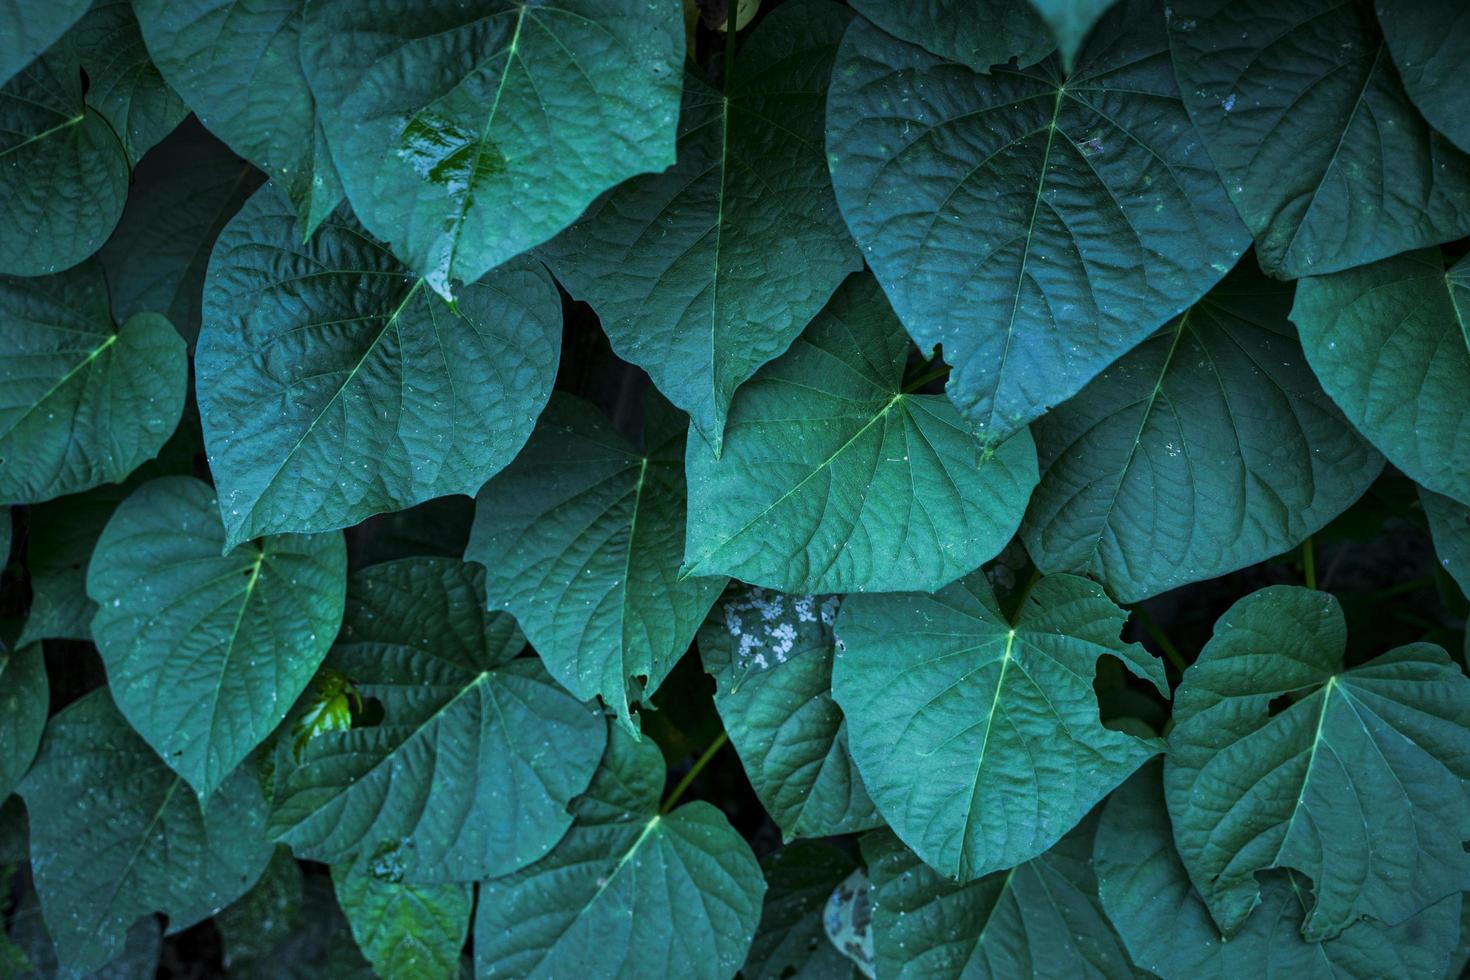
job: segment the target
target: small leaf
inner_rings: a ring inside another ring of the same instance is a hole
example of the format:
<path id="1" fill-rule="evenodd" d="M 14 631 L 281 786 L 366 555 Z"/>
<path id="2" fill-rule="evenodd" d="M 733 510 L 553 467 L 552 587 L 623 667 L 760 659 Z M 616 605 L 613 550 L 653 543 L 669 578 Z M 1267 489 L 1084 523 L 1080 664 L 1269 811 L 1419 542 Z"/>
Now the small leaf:
<path id="1" fill-rule="evenodd" d="M 344 186 L 364 225 L 443 296 L 449 297 L 455 280 L 470 283 L 525 250 L 546 241 L 577 218 L 599 193 L 633 175 L 664 169 L 675 162 L 674 144 L 684 46 L 679 0 L 564 0 L 558 6 L 491 0 L 467 6 L 454 0 L 322 0 L 309 6 L 301 55 Z"/>
<path id="2" fill-rule="evenodd" d="M 1460 73 L 1470 54 L 1470 22 L 1463 7 L 1438 0 L 1396 0 L 1392 3 L 1375 3 L 1377 19 L 1405 90 L 1430 125 L 1450 139 L 1459 149 L 1470 152 L 1470 119 L 1466 115 Z"/>
<path id="3" fill-rule="evenodd" d="M 514 614 L 554 678 L 581 699 L 600 696 L 630 730 L 636 730 L 628 706 L 651 695 L 689 646 L 702 620 L 726 583 L 724 577 L 676 578 L 686 506 L 683 466 L 686 426 L 682 416 L 653 399 L 645 415 L 644 452 L 634 450 L 591 405 L 561 393 L 552 399 L 525 448 L 515 462 L 481 489 L 466 557 L 487 567 L 486 590 L 491 607 Z"/>
<path id="4" fill-rule="evenodd" d="M 545 858 L 521 872 L 481 884 L 475 927 L 476 973 L 480 976 L 577 976 L 594 965 L 597 976 L 629 979 L 657 975 L 702 980 L 727 980 L 744 960 L 759 921 L 766 885 L 748 845 L 715 807 L 702 801 L 688 803 L 665 815 L 658 811 L 666 771 L 658 748 L 649 740 L 638 741 L 614 726 L 605 757 L 586 795 L 574 805 L 576 820 L 564 839 Z"/>
<path id="5" fill-rule="evenodd" d="M 1435 549 L 1441 564 L 1459 586 L 1463 594 L 1470 598 L 1470 507 L 1420 487 L 1419 494 L 1432 533 Z"/>
<path id="6" fill-rule="evenodd" d="M 829 898 L 857 866 L 853 858 L 833 844 L 822 841 L 798 841 L 774 851 L 762 864 L 767 887 L 759 926 L 739 975 L 749 980 L 785 980 L 790 977 L 805 980 L 852 980 L 853 964 L 826 939 L 823 916 Z"/>
<path id="7" fill-rule="evenodd" d="M 902 381 L 910 347 L 874 279 L 864 275 L 850 278 L 787 353 L 761 371 L 735 398 L 721 457 L 696 433 L 686 453 L 692 518 L 688 523 L 682 575 L 720 573 L 791 593 L 938 589 L 997 554 L 1015 531 L 1037 478 L 1032 440 L 1024 431 L 988 453 L 944 397 L 906 392 Z"/>
<path id="8" fill-rule="evenodd" d="M 345 864 L 332 868 L 332 880 L 337 898 L 350 924 L 357 943 L 378 975 L 385 978 L 412 978 L 416 980 L 449 980 L 459 975 L 460 953 L 468 933 L 473 896 L 470 884 L 413 885 L 382 879 Z"/>
<path id="9" fill-rule="evenodd" d="M 29 644 L 8 652 L 0 647 L 0 802 L 9 796 L 29 769 L 36 754 L 46 724 L 50 700 L 48 680 L 43 652 L 40 644 Z"/>
<path id="10" fill-rule="evenodd" d="M 18 789 L 30 814 L 32 867 L 46 922 L 64 969 L 80 972 L 98 969 L 122 950 L 128 929 L 138 918 L 162 911 L 175 933 L 205 919 L 247 891 L 268 864 L 272 849 L 264 834 L 265 809 L 254 774 L 239 770 L 203 810 L 198 800 L 127 725 L 103 689 L 74 701 L 49 721 L 36 764 Z"/>
<path id="11" fill-rule="evenodd" d="M 566 804 L 588 785 L 603 749 L 605 726 L 599 714 L 559 689 L 534 659 L 514 659 L 525 643 L 510 616 L 486 613 L 482 573 L 458 560 L 422 558 L 375 565 L 352 575 L 341 633 L 326 662 L 329 668 L 350 680 L 361 700 L 381 706 L 381 721 L 346 731 L 322 731 L 303 744 L 300 761 L 279 772 L 270 830 L 299 856 L 335 864 L 369 865 L 380 875 L 417 883 L 472 881 L 522 868 L 551 849 L 572 821 Z"/>
<path id="12" fill-rule="evenodd" d="M 1262 899 L 1256 873 L 1274 868 L 1291 868 L 1311 878 L 1313 899 L 1302 930 L 1308 941 L 1332 940 L 1365 915 L 1394 925 L 1461 889 L 1470 874 L 1470 857 L 1461 845 L 1470 835 L 1470 682 L 1439 647 L 1421 643 L 1397 648 L 1359 667 L 1343 670 L 1346 630 L 1341 610 L 1333 596 L 1296 587 L 1271 586 L 1237 601 L 1217 622 L 1214 636 L 1185 675 L 1177 693 L 1164 784 L 1180 857 L 1223 934 L 1233 938 Z M 1267 709 L 1285 694 L 1292 698 L 1278 713 Z"/>
<path id="13" fill-rule="evenodd" d="M 869 793 L 894 831 L 938 872 L 965 882 L 1026 861 L 1046 851 L 1108 792 L 1164 746 L 1159 739 L 1139 738 L 1103 726 L 1092 686 L 1099 657 L 1116 656 L 1135 675 L 1167 693 L 1163 665 L 1139 646 L 1118 639 L 1127 617 L 1094 582 L 1068 575 L 1041 578 L 1009 620 L 1001 611 L 983 573 L 976 573 L 934 595 L 849 595 L 836 622 L 839 650 L 833 676 L 833 693 L 847 717 L 851 750 Z"/>
<path id="14" fill-rule="evenodd" d="M 1033 4 L 1023 0 L 934 0 L 924 3 L 893 3 L 886 0 L 853 0 L 852 6 L 868 20 L 896 38 L 919 46 L 940 58 L 961 64 L 984 75 L 994 65 L 1002 65 L 1013 60 L 1023 69 L 1034 65 L 1051 53 L 1055 45 L 1038 16 Z"/>

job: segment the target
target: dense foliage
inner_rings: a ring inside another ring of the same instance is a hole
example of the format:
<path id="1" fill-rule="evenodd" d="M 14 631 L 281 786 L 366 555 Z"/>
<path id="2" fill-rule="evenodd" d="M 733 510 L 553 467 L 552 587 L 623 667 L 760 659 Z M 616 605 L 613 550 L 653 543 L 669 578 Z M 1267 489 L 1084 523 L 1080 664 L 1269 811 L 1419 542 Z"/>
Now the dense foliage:
<path id="1" fill-rule="evenodd" d="M 1458 977 L 1470 953 L 1470 691 L 1464 634 L 1470 571 L 1470 7 L 1441 0 L 0 0 L 0 976 L 907 978 Z"/>

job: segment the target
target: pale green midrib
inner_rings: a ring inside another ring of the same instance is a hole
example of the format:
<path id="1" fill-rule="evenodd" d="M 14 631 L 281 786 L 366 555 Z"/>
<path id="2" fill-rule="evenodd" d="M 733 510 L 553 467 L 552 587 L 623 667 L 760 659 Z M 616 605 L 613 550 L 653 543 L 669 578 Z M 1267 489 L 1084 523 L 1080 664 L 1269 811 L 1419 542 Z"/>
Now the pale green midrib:
<path id="1" fill-rule="evenodd" d="M 697 575 L 698 568 L 724 549 L 791 497 L 797 493 L 819 474 L 826 470 L 862 436 L 875 425 L 884 420 L 893 408 L 912 396 L 900 391 L 892 396 L 888 402 L 839 447 L 809 473 L 773 502 L 765 507 L 743 525 L 707 551 L 692 563 L 687 564 L 679 574 L 680 580 Z"/>
<path id="2" fill-rule="evenodd" d="M 1451 276 L 1452 270 L 1447 270 L 1443 275 L 1443 279 L 1454 316 L 1467 352 L 1470 353 L 1470 326 L 1467 322 L 1456 295 L 1456 285 Z"/>
<path id="3" fill-rule="evenodd" d="M 991 925 L 995 920 L 995 914 L 1005 896 L 1012 890 L 1013 880 L 1017 873 L 1025 865 L 1017 865 L 1006 872 L 1005 878 L 995 896 L 995 900 L 991 906 L 989 913 L 985 917 L 985 923 L 977 934 L 971 950 L 971 956 L 982 949 L 985 938 Z"/>
<path id="4" fill-rule="evenodd" d="M 1013 626 L 1009 630 L 1001 661 L 1001 666 L 991 704 L 985 720 L 985 733 L 976 759 L 975 774 L 971 781 L 972 785 L 970 800 L 960 841 L 959 865 L 962 870 L 967 864 L 968 841 L 977 806 L 977 798 L 980 791 L 981 777 L 991 734 L 993 730 L 1009 666 L 1013 659 L 1014 645 L 1017 631 Z"/>
<path id="5" fill-rule="evenodd" d="M 580 906 L 576 914 L 558 938 L 558 942 L 578 922 L 591 911 L 653 831 L 660 823 L 664 814 L 654 813 L 631 845 L 620 857 L 612 869 L 603 879 L 592 896 Z"/>
<path id="6" fill-rule="evenodd" d="M 114 331 L 108 335 L 104 341 L 88 355 L 69 370 L 35 401 L 7 428 L 0 432 L 0 438 L 6 437 L 58 391 L 69 383 L 73 377 L 86 368 L 105 351 L 111 348 L 120 335 L 120 331 Z"/>
<path id="7" fill-rule="evenodd" d="M 221 658 L 215 682 L 210 692 L 210 704 L 207 712 L 210 722 L 210 740 L 203 747 L 206 754 L 204 779 L 207 788 L 213 790 L 208 772 L 208 757 L 219 723 L 219 702 L 223 689 L 225 675 L 229 669 L 245 614 L 255 590 L 266 557 L 268 540 L 262 542 L 260 552 L 253 561 L 248 580 L 240 599 L 236 618 L 224 648 L 224 654 Z M 289 704 L 283 704 L 279 707 L 282 712 L 289 710 Z"/>
<path id="8" fill-rule="evenodd" d="M 719 162 L 720 176 L 716 220 L 716 236 L 711 262 L 710 379 L 714 413 L 713 449 L 716 459 L 720 458 L 723 442 L 725 416 L 728 409 L 728 400 L 723 406 L 717 378 L 717 346 L 721 323 L 719 304 L 720 264 L 724 222 L 724 213 L 728 175 L 729 125 L 731 100 L 727 94 L 721 93 L 721 145 Z"/>
<path id="9" fill-rule="evenodd" d="M 101 929 L 102 919 L 111 907 L 138 858 L 143 852 L 155 827 L 163 815 L 179 786 L 183 784 L 183 778 L 175 774 L 171 783 L 162 801 L 158 806 L 124 867 L 114 880 L 112 889 L 106 900 L 98 905 L 99 917 L 93 924 L 93 932 L 99 935 L 105 931 Z"/>
<path id="10" fill-rule="evenodd" d="M 85 107 L 83 112 L 65 119 L 61 122 L 41 132 L 29 137 L 17 144 L 4 150 L 0 150 L 0 159 L 18 151 L 31 144 L 45 139 L 61 131 L 81 123 L 85 118 Z"/>
<path id="11" fill-rule="evenodd" d="M 1326 682 L 1320 692 L 1322 700 L 1313 736 L 1307 764 L 1297 798 L 1292 809 L 1292 813 L 1282 837 L 1282 844 L 1277 848 L 1276 860 L 1279 860 L 1286 846 L 1297 818 L 1303 809 L 1304 798 L 1312 777 L 1312 771 L 1319 746 L 1322 741 L 1322 731 L 1332 693 L 1337 684 L 1338 676 L 1333 674 Z"/>
<path id="12" fill-rule="evenodd" d="M 636 543 L 638 516 L 650 460 L 647 454 L 640 459 L 639 471 L 633 491 L 633 504 L 629 527 L 628 542 L 624 555 L 623 573 L 619 586 L 621 593 L 619 601 L 619 623 L 620 649 L 619 653 L 620 675 L 618 700 L 625 716 L 628 712 L 627 697 L 627 682 L 628 672 L 627 653 L 630 647 L 630 638 L 628 634 L 628 613 L 629 601 L 632 591 L 629 586 L 629 578 L 632 556 Z"/>

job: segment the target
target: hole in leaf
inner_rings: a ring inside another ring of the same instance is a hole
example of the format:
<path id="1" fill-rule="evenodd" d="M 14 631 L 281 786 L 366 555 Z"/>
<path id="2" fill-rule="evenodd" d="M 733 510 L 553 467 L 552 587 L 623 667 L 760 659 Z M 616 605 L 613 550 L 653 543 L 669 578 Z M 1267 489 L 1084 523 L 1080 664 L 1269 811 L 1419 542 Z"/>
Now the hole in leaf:
<path id="1" fill-rule="evenodd" d="M 1285 693 L 1271 699 L 1268 704 L 1268 717 L 1274 717 L 1281 713 L 1296 702 L 1291 693 Z"/>
<path id="2" fill-rule="evenodd" d="M 363 698 L 363 705 L 361 713 L 353 719 L 353 727 L 375 727 L 381 724 L 385 717 L 385 710 L 382 701 L 374 697 Z"/>

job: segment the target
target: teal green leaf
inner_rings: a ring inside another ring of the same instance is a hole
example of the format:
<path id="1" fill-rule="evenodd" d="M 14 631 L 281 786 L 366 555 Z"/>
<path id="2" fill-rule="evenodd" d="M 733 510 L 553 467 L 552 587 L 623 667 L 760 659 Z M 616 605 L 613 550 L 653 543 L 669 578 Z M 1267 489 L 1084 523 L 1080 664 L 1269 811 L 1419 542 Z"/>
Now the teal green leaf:
<path id="1" fill-rule="evenodd" d="M 1233 266 L 1249 240 L 1188 119 L 1172 74 L 1161 12 L 1153 2 L 1131 0 L 1116 7 L 1099 25 L 1070 76 L 1051 58 L 1028 70 L 998 66 L 984 76 L 856 21 L 844 37 L 833 74 L 827 147 L 837 200 L 854 236 L 910 335 L 926 351 L 939 345 L 952 368 L 946 393 L 989 445 L 995 445 L 1071 395 L 1110 363 L 1199 298 Z"/>
<path id="2" fill-rule="evenodd" d="M 1027 549 L 1043 573 L 1070 572 L 1092 574 L 1121 602 L 1135 602 L 1180 585 L 1212 578 L 1284 553 L 1327 524 L 1363 494 L 1382 469 L 1382 458 L 1352 428 L 1312 374 L 1288 316 L 1293 287 L 1263 277 L 1249 258 L 1189 311 L 1103 372 L 1080 393 L 1033 425 L 1043 475 L 1021 530 Z"/>
<path id="3" fill-rule="evenodd" d="M 1305 941 L 1300 932 L 1311 901 L 1310 886 L 1291 872 L 1274 872 L 1261 878 L 1261 902 L 1227 943 L 1220 935 L 1175 849 L 1158 766 L 1149 764 L 1110 796 L 1099 820 L 1094 850 L 1094 865 L 1102 904 L 1136 962 L 1163 980 L 1231 980 L 1242 977 L 1290 976 L 1304 980 L 1333 980 L 1340 977 L 1440 977 L 1458 926 L 1461 898 L 1453 894 L 1395 927 L 1366 918 L 1346 928 L 1337 938 L 1318 944 Z"/>
<path id="4" fill-rule="evenodd" d="M 1118 639 L 1127 617 L 1094 582 L 1068 575 L 1043 578 L 1032 588 L 1010 620 L 1002 612 L 983 573 L 976 573 L 936 594 L 849 595 L 836 622 L 839 648 L 832 690 L 847 717 L 851 750 L 868 790 L 888 824 L 932 869 L 965 882 L 1028 861 L 1047 850 L 1106 794 L 1163 747 L 1161 740 L 1137 737 L 1102 726 L 1093 683 L 1100 657 L 1117 657 L 1130 672 L 1167 694 L 1163 665 L 1139 646 Z"/>
<path id="5" fill-rule="evenodd" d="M 461 290 L 454 308 L 432 293 L 343 210 L 331 216 L 305 244 L 293 211 L 273 184 L 258 190 L 220 235 L 210 261 L 196 363 L 199 404 L 230 546 L 263 533 L 327 531 L 450 493 L 472 493 L 520 450 L 550 392 L 560 353 L 561 305 L 554 284 L 541 266 L 524 258 Z"/>
<path id="6" fill-rule="evenodd" d="M 0 800 L 5 799 L 16 787 L 29 768 L 36 754 L 46 723 L 49 707 L 49 686 L 43 652 L 39 644 L 29 644 L 8 652 L 0 647 Z"/>
<path id="7" fill-rule="evenodd" d="M 852 6 L 871 22 L 895 37 L 920 47 L 943 59 L 961 64 L 980 74 L 988 73 L 991 66 L 1004 64 L 1014 59 L 1021 69 L 1032 66 L 1053 52 L 1054 44 L 1030 3 L 1025 0 L 934 0 L 922 3 L 892 3 L 887 0 L 853 0 Z"/>
<path id="8" fill-rule="evenodd" d="M 358 944 L 378 976 L 390 980 L 448 980 L 459 975 L 460 953 L 468 933 L 473 897 L 471 884 L 414 885 L 382 878 L 344 864 L 332 868 L 332 880 L 337 899 L 346 916 Z"/>
<path id="9" fill-rule="evenodd" d="M 140 918 L 128 929 L 121 950 L 103 966 L 83 973 L 73 970 L 63 970 L 58 962 L 56 949 L 47 930 L 35 890 L 26 890 L 15 908 L 10 935 L 29 962 L 29 968 L 6 976 L 29 980 L 67 980 L 82 976 L 89 980 L 137 980 L 156 976 L 160 963 L 163 937 L 159 922 L 153 915 Z M 0 934 L 0 970 L 8 965 L 4 960 L 5 937 Z"/>
<path id="10" fill-rule="evenodd" d="M 201 298 L 210 250 L 221 229 L 262 181 L 261 174 L 230 151 L 191 119 L 184 123 L 138 165 L 122 219 L 98 255 L 106 274 L 114 315 L 121 318 L 148 311 L 165 314 L 191 345 L 197 340 L 201 317 Z"/>
<path id="11" fill-rule="evenodd" d="M 1081 977 L 1131 980 L 1136 975 L 1099 902 L 1090 861 L 1096 820 L 1088 819 L 1044 853 L 1008 871 L 995 873 L 966 884 L 955 884 L 924 863 L 887 830 L 868 835 L 861 844 L 872 884 L 873 920 L 878 976 L 904 980 L 964 978 Z"/>
<path id="12" fill-rule="evenodd" d="M 1189 113 L 1240 214 L 1255 237 L 1258 260 L 1268 273 L 1283 278 L 1326 274 L 1470 233 L 1470 158 L 1430 129 L 1411 105 L 1375 25 L 1370 5 L 1352 0 L 1305 0 L 1285 5 L 1274 0 L 1170 0 L 1169 32 L 1175 70 Z"/>
<path id="13" fill-rule="evenodd" d="M 906 392 L 902 383 L 910 346 L 872 276 L 850 277 L 787 354 L 766 367 L 738 393 L 733 404 L 722 456 L 697 433 L 689 441 L 687 460 L 691 511 L 682 574 L 727 574 L 752 583 L 793 593 L 938 589 L 999 553 L 1015 532 L 1036 479 L 1034 444 L 1024 431 L 988 452 L 944 397 Z"/>
<path id="14" fill-rule="evenodd" d="M 705 616 L 727 582 L 723 577 L 678 578 L 679 531 L 686 523 L 686 494 L 683 460 L 687 426 L 682 415 L 651 397 L 646 410 L 643 452 L 630 445 L 594 407 L 570 396 L 555 395 L 519 458 L 481 490 L 466 557 L 487 567 L 486 588 L 490 606 L 513 614 L 552 675 L 581 700 L 600 696 L 623 724 L 636 731 L 629 705 L 650 696 L 689 646 Z"/>
<path id="15" fill-rule="evenodd" d="M 1414 104 L 1433 128 L 1447 137 L 1461 150 L 1470 151 L 1470 121 L 1467 117 L 1461 70 L 1470 56 L 1470 11 L 1461 5 L 1433 0 L 1396 0 L 1392 3 L 1375 3 L 1377 19 L 1405 90 Z"/>
<path id="16" fill-rule="evenodd" d="M 225 553 L 215 491 L 193 477 L 165 477 L 145 483 L 117 507 L 98 540 L 87 573 L 87 594 L 99 607 L 90 631 L 106 666 L 113 700 L 135 729 L 205 800 L 282 721 L 321 663 L 342 621 L 346 575 L 346 550 L 342 535 L 270 536 Z"/>
<path id="17" fill-rule="evenodd" d="M 1447 270 L 1438 249 L 1400 255 L 1374 264 L 1300 282 L 1291 317 L 1299 329 L 1307 358 L 1323 386 L 1353 424 L 1392 462 L 1422 486 L 1470 505 L 1470 348 L 1470 260 L 1462 259 Z"/>
<path id="18" fill-rule="evenodd" d="M 54 0 L 44 3 L 35 3 L 28 0 L 5 0 L 0 7 L 0 55 L 0 86 L 8 81 L 23 68 L 39 57 L 85 13 L 90 5 L 90 0 Z"/>
<path id="19" fill-rule="evenodd" d="M 320 0 L 310 5 L 303 37 L 303 60 L 343 184 L 363 224 L 446 298 L 456 280 L 472 284 L 491 269 L 550 238 L 575 220 L 598 194 L 628 178 L 675 164 L 675 142 L 685 40 L 677 0 L 563 0 L 557 5 L 498 0 L 467 5 L 451 0 Z"/>
<path id="20" fill-rule="evenodd" d="M 852 964 L 827 938 L 822 918 L 829 898 L 857 866 L 853 858 L 837 846 L 823 841 L 798 841 L 774 851 L 762 864 L 767 887 L 759 926 L 740 974 L 747 980 L 851 980 L 857 975 Z"/>
<path id="21" fill-rule="evenodd" d="M 846 877 L 829 895 L 823 914 L 823 930 L 829 943 L 857 969 L 859 975 L 872 979 L 876 976 L 874 941 L 872 922 L 871 888 L 866 869 L 859 868 Z"/>
<path id="22" fill-rule="evenodd" d="M 754 790 L 787 839 L 845 834 L 873 828 L 881 823 L 848 752 L 846 722 L 830 691 L 835 643 L 832 629 L 839 603 L 839 596 L 788 595 L 756 587 L 736 586 L 717 603 L 697 637 L 704 668 L 716 681 L 715 706 Z"/>
<path id="23" fill-rule="evenodd" d="M 1436 552 L 1443 567 L 1454 579 L 1466 596 L 1470 598 L 1470 507 L 1420 487 L 1420 498 L 1429 523 Z"/>
<path id="24" fill-rule="evenodd" d="M 598 200 L 581 220 L 538 251 L 573 295 L 593 305 L 616 352 L 647 370 L 657 387 L 719 448 L 732 395 L 759 367 L 784 352 L 847 275 L 863 265 L 834 201 L 823 148 L 826 96 L 833 57 L 852 13 L 828 0 L 796 0 L 766 16 L 740 50 L 723 95 L 693 70 L 686 73 L 676 165 L 660 173 L 634 178 Z"/>
<path id="25" fill-rule="evenodd" d="M 375 565 L 352 575 L 342 632 L 325 665 L 351 680 L 361 698 L 381 704 L 382 720 L 371 726 L 319 733 L 307 743 L 298 762 L 279 775 L 270 829 L 300 856 L 330 863 L 370 863 L 378 873 L 417 883 L 472 881 L 520 869 L 548 852 L 572 822 L 566 804 L 587 787 L 603 751 L 605 726 L 599 713 L 563 692 L 533 659 L 514 659 L 525 643 L 510 616 L 486 613 L 481 571 L 456 560 L 424 558 Z"/>
<path id="26" fill-rule="evenodd" d="M 45 919 L 64 968 L 81 972 L 101 967 L 122 949 L 128 928 L 139 918 L 160 911 L 168 916 L 170 929 L 178 932 L 212 915 L 249 889 L 270 860 L 271 847 L 264 835 L 265 807 L 254 774 L 241 769 L 202 810 L 199 801 L 128 726 L 103 689 L 80 698 L 50 720 L 36 763 L 19 788 L 31 818 L 32 867 Z"/>
<path id="27" fill-rule="evenodd" d="M 585 796 L 574 804 L 575 822 L 566 836 L 545 858 L 521 872 L 481 884 L 475 926 L 476 975 L 481 976 L 556 977 L 580 975 L 593 965 L 598 976 L 610 978 L 677 977 L 693 980 L 726 980 L 742 965 L 759 920 L 766 885 L 750 848 L 717 808 L 702 801 L 687 803 L 669 813 L 659 813 L 659 796 L 665 781 L 665 768 L 658 746 L 613 727 L 606 756 Z"/>
<path id="28" fill-rule="evenodd" d="M 300 219 L 304 238 L 332 213 L 343 194 L 317 115 L 316 107 L 301 64 L 301 37 L 305 0 L 134 0 L 134 6 L 147 47 L 164 78 L 198 116 L 201 122 L 239 154 L 264 170 L 286 193 Z"/>
<path id="29" fill-rule="evenodd" d="M 222 940 L 224 964 L 232 978 L 235 971 L 270 955 L 278 945 L 285 941 L 301 916 L 304 890 L 304 876 L 299 865 L 286 848 L 276 847 L 265 870 L 248 892 L 214 918 Z"/>
<path id="30" fill-rule="evenodd" d="M 1108 9 L 1113 6 L 1116 0 L 1029 0 L 1031 6 L 1038 12 L 1049 27 L 1059 49 L 1063 65 L 1070 67 L 1092 28 Z"/>
<path id="31" fill-rule="evenodd" d="M 82 494 L 67 496 L 33 508 L 26 549 L 26 561 L 31 580 L 32 603 L 19 644 L 51 639 L 91 640 L 90 624 L 98 608 L 86 594 L 86 570 L 97 540 L 117 505 L 129 492 L 127 485 L 108 485 Z"/>
<path id="32" fill-rule="evenodd" d="M 1346 629 L 1341 609 L 1332 595 L 1290 586 L 1271 586 L 1240 599 L 1217 622 L 1213 636 L 1176 691 L 1164 784 L 1180 857 L 1222 933 L 1233 937 L 1261 900 L 1257 872 L 1288 867 L 1311 878 L 1313 899 L 1302 933 L 1311 942 L 1336 937 L 1365 915 L 1393 925 L 1460 890 L 1470 872 L 1470 857 L 1460 844 L 1470 836 L 1470 682 L 1439 647 L 1423 643 L 1400 647 L 1356 668 L 1343 670 Z M 1285 694 L 1293 697 L 1278 713 L 1267 708 Z"/>
<path id="33" fill-rule="evenodd" d="M 107 287 L 99 266 L 88 264 L 65 273 L 36 279 L 0 278 L 0 314 L 6 325 L 0 332 L 0 502 L 35 503 L 120 480 L 157 454 L 178 424 L 187 394 L 188 364 L 185 343 L 166 319 L 155 314 L 136 314 L 117 327 L 109 309 Z"/>

